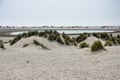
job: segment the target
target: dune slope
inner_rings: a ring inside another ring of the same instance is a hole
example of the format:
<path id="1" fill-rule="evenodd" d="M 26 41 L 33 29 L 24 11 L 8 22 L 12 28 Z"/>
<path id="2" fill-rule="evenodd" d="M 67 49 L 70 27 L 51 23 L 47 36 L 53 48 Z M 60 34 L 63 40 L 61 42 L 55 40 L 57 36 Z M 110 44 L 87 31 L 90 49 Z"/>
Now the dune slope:
<path id="1" fill-rule="evenodd" d="M 106 50 L 103 51 L 93 52 L 90 51 L 90 48 L 78 49 L 76 47 L 72 46 L 66 46 L 68 47 L 59 44 L 55 42 L 51 42 L 44 38 L 34 36 L 28 38 L 22 39 L 16 43 L 12 46 L 10 46 L 7 44 L 4 46 L 8 49 L 4 50 L 0 50 L 0 80 L 119 80 L 120 78 L 120 46 L 105 47 Z M 51 49 L 49 50 L 44 50 L 37 47 L 33 44 L 33 40 L 36 40 L 49 48 Z M 30 44 L 30 45 L 24 48 L 22 46 L 25 44 Z"/>

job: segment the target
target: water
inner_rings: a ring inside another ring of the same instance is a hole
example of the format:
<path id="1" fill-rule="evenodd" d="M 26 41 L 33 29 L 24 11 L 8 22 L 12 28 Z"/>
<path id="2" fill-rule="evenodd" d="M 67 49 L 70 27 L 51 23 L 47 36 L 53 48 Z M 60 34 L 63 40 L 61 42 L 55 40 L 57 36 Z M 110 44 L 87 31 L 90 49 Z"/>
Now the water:
<path id="1" fill-rule="evenodd" d="M 99 30 L 56 30 L 60 33 L 64 33 L 63 32 L 67 34 L 75 34 L 88 33 L 99 33 L 108 32 L 112 32 L 114 31 L 109 31 L 105 30 L 107 31 Z"/>
<path id="2" fill-rule="evenodd" d="M 63 32 L 66 34 L 75 34 L 88 33 L 98 33 L 109 32 L 113 32 L 115 31 L 102 30 L 56 30 L 60 33 L 64 33 Z M 29 32 L 27 31 L 22 31 L 20 32 L 12 32 L 11 35 L 17 35 Z"/>

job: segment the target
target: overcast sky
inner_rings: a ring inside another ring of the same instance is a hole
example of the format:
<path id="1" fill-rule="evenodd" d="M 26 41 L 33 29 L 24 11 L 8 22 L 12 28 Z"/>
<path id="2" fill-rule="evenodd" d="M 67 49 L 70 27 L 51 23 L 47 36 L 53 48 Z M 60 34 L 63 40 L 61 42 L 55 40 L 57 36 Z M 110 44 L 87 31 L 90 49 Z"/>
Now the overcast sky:
<path id="1" fill-rule="evenodd" d="M 18 26 L 26 25 L 30 25 L 28 26 L 35 25 L 35 26 L 42 25 L 70 25 L 93 26 L 114 25 L 120 25 L 120 0 L 0 0 L 0 25 L 20 25 Z"/>

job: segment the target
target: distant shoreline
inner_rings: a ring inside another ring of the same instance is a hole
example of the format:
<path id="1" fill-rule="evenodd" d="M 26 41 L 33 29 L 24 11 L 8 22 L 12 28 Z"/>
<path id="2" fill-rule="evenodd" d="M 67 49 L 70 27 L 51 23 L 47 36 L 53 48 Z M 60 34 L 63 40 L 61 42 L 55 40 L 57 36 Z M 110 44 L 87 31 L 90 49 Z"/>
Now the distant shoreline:
<path id="1" fill-rule="evenodd" d="M 110 33 L 120 33 L 120 29 L 108 29 L 104 28 L 106 29 L 102 28 L 9 28 L 11 29 L 7 28 L 0 28 L 0 37 L 16 37 L 14 35 L 10 35 L 10 33 L 15 32 L 28 31 L 37 31 L 50 30 L 69 30 L 67 31 L 71 30 L 75 31 L 73 30 L 91 30 L 89 31 L 93 30 L 97 30 L 100 31 L 98 30 L 102 31 L 100 30 L 105 31 L 115 31 Z M 71 35 L 80 35 L 78 34 L 68 34 Z"/>

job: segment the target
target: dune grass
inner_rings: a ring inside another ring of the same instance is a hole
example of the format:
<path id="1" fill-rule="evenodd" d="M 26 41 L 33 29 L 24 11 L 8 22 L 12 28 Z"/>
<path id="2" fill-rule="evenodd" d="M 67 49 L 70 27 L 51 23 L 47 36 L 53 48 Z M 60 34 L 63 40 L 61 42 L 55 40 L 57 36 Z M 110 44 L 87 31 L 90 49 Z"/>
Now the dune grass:
<path id="1" fill-rule="evenodd" d="M 23 48 L 29 46 L 29 44 L 25 44 L 24 43 Z"/>
<path id="2" fill-rule="evenodd" d="M 98 40 L 99 41 L 96 41 L 92 44 L 91 49 L 92 52 L 103 50 L 105 50 L 105 49 L 102 44 L 102 42 Z"/>
<path id="3" fill-rule="evenodd" d="M 48 50 L 48 48 L 42 44 L 37 41 L 38 40 L 33 40 L 33 42 L 36 46 L 40 46 L 44 49 Z"/>
<path id="4" fill-rule="evenodd" d="M 111 40 L 107 40 L 105 44 L 105 46 L 112 46 L 113 44 Z"/>
<path id="5" fill-rule="evenodd" d="M 84 42 L 83 41 L 80 45 L 80 48 L 84 48 L 89 47 L 89 44 L 88 44 Z"/>
<path id="6" fill-rule="evenodd" d="M 2 40 L 0 40 L 0 47 L 1 49 L 5 49 L 4 44 Z"/>

